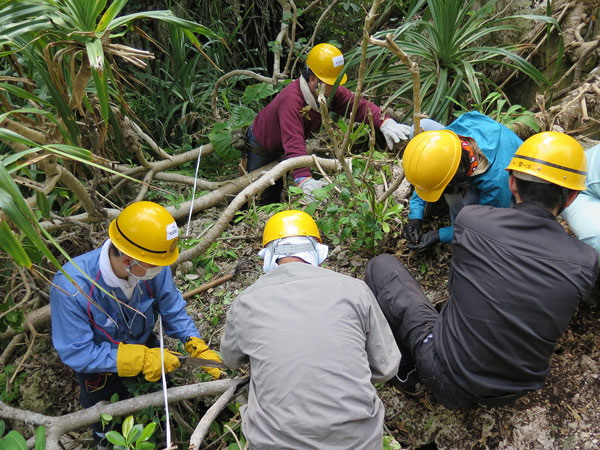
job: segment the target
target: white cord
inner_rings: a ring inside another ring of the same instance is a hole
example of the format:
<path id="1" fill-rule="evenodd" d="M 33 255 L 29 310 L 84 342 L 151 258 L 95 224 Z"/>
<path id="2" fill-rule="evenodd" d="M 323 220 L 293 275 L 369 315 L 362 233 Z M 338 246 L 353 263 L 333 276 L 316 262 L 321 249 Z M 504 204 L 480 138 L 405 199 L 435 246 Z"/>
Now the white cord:
<path id="1" fill-rule="evenodd" d="M 159 329 L 159 340 L 160 344 L 161 364 L 161 373 L 163 393 L 165 407 L 166 419 L 166 449 L 171 449 L 171 438 L 170 419 L 168 402 L 167 391 L 166 377 L 164 365 L 164 348 L 163 335 L 162 318 L 160 314 L 158 315 Z"/>
<path id="2" fill-rule="evenodd" d="M 197 185 L 197 180 L 199 168 L 202 152 L 204 146 L 202 145 L 200 148 L 198 157 L 197 162 L 195 173 L 193 189 L 192 198 L 190 205 L 190 207 L 186 232 L 186 236 L 189 236 L 191 217 L 195 198 L 195 194 Z"/>

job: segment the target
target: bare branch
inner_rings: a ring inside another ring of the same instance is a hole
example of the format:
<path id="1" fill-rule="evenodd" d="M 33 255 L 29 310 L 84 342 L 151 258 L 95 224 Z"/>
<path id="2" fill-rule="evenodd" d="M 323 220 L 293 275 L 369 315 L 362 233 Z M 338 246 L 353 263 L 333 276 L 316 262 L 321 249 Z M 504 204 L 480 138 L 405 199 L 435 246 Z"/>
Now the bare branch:
<path id="1" fill-rule="evenodd" d="M 404 63 L 412 74 L 413 82 L 413 121 L 415 132 L 415 134 L 420 133 L 420 120 L 422 117 L 420 110 L 420 73 L 418 64 L 412 61 L 408 55 L 394 42 L 392 34 L 387 34 L 384 41 L 370 37 L 369 40 L 371 44 L 387 48 Z"/>
<path id="2" fill-rule="evenodd" d="M 209 430 L 209 428 L 212 423 L 220 413 L 230 402 L 234 398 L 241 383 L 232 386 L 226 391 L 220 397 L 208 410 L 202 418 L 191 435 L 189 447 L 190 450 L 199 449 L 202 441 Z"/>
<path id="3" fill-rule="evenodd" d="M 123 416 L 138 411 L 149 406 L 160 407 L 163 403 L 163 392 L 160 391 L 109 404 L 98 404 L 91 407 L 58 417 L 53 417 L 11 407 L 0 401 L 0 417 L 7 419 L 18 420 L 28 424 L 46 426 L 47 430 L 46 445 L 46 450 L 60 450 L 59 439 L 65 433 L 71 430 L 92 424 L 98 421 L 101 414 L 108 414 L 112 416 Z M 169 402 L 176 402 L 186 399 L 220 394 L 247 381 L 247 378 L 236 378 L 199 383 L 191 385 L 169 388 L 167 391 Z"/>
<path id="4" fill-rule="evenodd" d="M 213 90 L 211 98 L 211 105 L 213 116 L 218 121 L 220 118 L 217 108 L 217 102 L 218 92 L 220 84 L 229 78 L 238 75 L 244 75 L 248 77 L 253 78 L 261 82 L 270 83 L 276 86 L 279 78 L 274 75 L 272 78 L 269 78 L 251 71 L 247 70 L 233 70 L 222 76 L 216 81 Z"/>

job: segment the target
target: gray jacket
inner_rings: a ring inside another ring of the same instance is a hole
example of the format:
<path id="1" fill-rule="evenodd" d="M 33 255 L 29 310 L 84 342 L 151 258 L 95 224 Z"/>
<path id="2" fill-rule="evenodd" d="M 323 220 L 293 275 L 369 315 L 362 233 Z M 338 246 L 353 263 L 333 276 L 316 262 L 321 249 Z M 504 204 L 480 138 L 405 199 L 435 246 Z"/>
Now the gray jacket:
<path id="1" fill-rule="evenodd" d="M 252 373 L 247 407 L 243 412 L 243 430 L 253 449 L 317 449 L 380 450 L 382 446 L 383 405 L 372 382 L 384 382 L 396 374 L 400 360 L 400 354 L 390 329 L 371 291 L 362 281 L 322 268 L 302 263 L 287 263 L 266 274 L 236 298 L 228 311 L 226 326 L 220 349 L 224 362 L 235 369 L 249 360 Z"/>

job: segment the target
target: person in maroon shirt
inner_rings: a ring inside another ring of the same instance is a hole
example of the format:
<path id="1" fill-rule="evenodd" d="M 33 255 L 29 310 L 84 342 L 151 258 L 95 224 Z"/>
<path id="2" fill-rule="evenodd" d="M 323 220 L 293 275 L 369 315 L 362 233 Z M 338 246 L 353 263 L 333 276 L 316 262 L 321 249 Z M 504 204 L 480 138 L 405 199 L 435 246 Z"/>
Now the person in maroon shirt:
<path id="1" fill-rule="evenodd" d="M 321 43 L 312 48 L 307 57 L 306 65 L 301 76 L 287 86 L 264 108 L 260 111 L 246 133 L 246 146 L 248 150 L 247 172 L 253 171 L 279 158 L 283 154 L 288 158 L 307 155 L 305 139 L 320 129 L 322 121 L 317 99 L 317 90 L 320 83 L 325 83 L 325 95 L 329 97 L 334 83 L 344 68 L 344 60 L 341 51 L 331 44 Z M 398 123 L 388 116 L 382 117 L 381 109 L 367 99 L 360 99 L 355 121 L 359 122 L 368 121 L 368 112 L 371 111 L 374 125 L 380 129 L 390 149 L 399 141 L 407 139 L 410 132 L 410 126 Z M 346 117 L 350 117 L 354 96 L 353 92 L 342 86 L 348 78 L 344 73 L 330 105 L 331 110 Z M 294 169 L 293 175 L 295 182 L 301 188 L 309 200 L 313 200 L 312 191 L 326 185 L 326 181 L 313 179 L 309 167 Z M 263 193 L 263 199 L 267 204 L 281 201 L 282 179 Z"/>

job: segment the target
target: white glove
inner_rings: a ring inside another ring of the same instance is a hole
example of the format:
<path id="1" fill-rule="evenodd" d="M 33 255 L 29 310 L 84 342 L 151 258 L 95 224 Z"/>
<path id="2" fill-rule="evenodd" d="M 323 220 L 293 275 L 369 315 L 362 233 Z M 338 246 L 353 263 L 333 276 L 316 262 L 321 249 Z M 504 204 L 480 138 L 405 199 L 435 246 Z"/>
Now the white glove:
<path id="1" fill-rule="evenodd" d="M 327 186 L 329 184 L 324 180 L 316 180 L 311 177 L 305 177 L 298 185 L 302 190 L 306 199 L 311 202 L 315 200 L 315 198 L 312 194 L 313 190 Z"/>
<path id="2" fill-rule="evenodd" d="M 403 124 L 398 124 L 394 119 L 388 118 L 381 125 L 380 129 L 385 139 L 389 149 L 392 150 L 395 143 L 397 143 L 401 140 L 406 140 L 410 134 L 411 127 L 407 125 Z"/>

